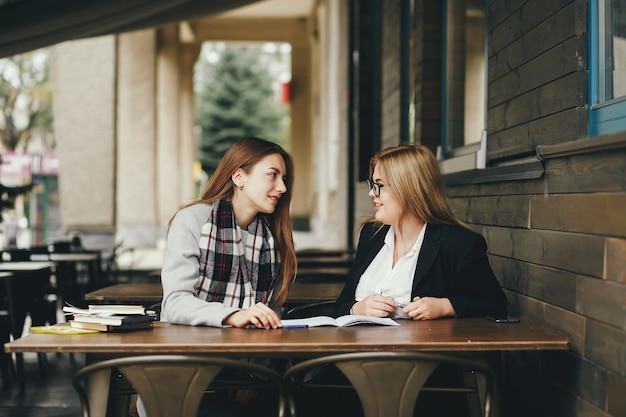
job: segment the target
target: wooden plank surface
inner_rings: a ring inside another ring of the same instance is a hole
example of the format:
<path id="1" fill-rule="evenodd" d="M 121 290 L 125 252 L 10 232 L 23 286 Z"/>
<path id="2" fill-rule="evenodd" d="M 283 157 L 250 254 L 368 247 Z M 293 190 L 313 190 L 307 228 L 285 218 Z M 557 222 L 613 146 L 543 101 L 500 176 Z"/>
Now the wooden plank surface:
<path id="1" fill-rule="evenodd" d="M 520 324 L 498 324 L 482 318 L 467 319 L 447 319 L 428 321 L 397 320 L 401 326 L 356 326 L 343 328 L 326 326 L 304 329 L 276 329 L 272 330 L 204 327 L 180 325 L 157 322 L 153 329 L 126 333 L 100 333 L 76 335 L 30 334 L 5 345 L 5 352 L 48 352 L 99 353 L 128 355 L 141 354 L 180 353 L 218 354 L 244 356 L 308 356 L 350 352 L 385 351 L 475 352 L 513 350 L 568 350 L 568 340 L 551 331 L 541 324 L 522 317 Z"/>

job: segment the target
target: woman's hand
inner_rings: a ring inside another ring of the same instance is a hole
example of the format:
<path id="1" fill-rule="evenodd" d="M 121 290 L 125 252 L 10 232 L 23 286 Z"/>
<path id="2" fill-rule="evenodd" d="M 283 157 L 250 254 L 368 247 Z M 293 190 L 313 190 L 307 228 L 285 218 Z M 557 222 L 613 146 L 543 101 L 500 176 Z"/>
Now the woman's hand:
<path id="1" fill-rule="evenodd" d="M 352 305 L 352 314 L 356 314 L 377 317 L 388 317 L 395 312 L 398 305 L 396 301 L 392 298 L 379 295 L 371 295 Z"/>
<path id="2" fill-rule="evenodd" d="M 276 312 L 263 303 L 260 302 L 247 309 L 236 311 L 224 319 L 223 323 L 238 328 L 242 328 L 250 324 L 258 328 L 271 329 L 275 329 L 281 327 L 281 321 Z"/>
<path id="3" fill-rule="evenodd" d="M 445 298 L 426 297 L 418 298 L 416 296 L 416 299 L 408 304 L 403 310 L 412 320 L 427 320 L 436 319 L 444 317 L 454 317 L 456 314 L 449 299 Z"/>

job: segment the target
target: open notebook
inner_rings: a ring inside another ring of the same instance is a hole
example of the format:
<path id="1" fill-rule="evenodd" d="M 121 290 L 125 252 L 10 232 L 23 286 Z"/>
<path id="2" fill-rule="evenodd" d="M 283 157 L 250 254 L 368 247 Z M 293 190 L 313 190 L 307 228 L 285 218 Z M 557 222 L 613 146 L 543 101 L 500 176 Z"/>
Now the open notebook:
<path id="1" fill-rule="evenodd" d="M 281 321 L 283 328 L 297 328 L 308 327 L 329 326 L 344 327 L 358 325 L 375 325 L 396 326 L 400 325 L 392 319 L 387 317 L 383 318 L 373 317 L 361 315 L 346 315 L 335 318 L 328 316 L 317 316 L 308 318 L 296 319 L 285 319 Z"/>

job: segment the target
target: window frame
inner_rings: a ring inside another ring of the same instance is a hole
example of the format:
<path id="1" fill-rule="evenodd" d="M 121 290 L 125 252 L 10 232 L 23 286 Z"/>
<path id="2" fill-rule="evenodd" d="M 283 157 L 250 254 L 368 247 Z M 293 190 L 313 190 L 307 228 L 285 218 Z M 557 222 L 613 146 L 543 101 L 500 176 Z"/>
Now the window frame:
<path id="1" fill-rule="evenodd" d="M 626 96 L 605 101 L 603 100 L 604 78 L 604 46 L 601 42 L 601 34 L 605 34 L 604 12 L 606 4 L 605 0 L 589 1 L 588 17 L 589 35 L 589 64 L 588 95 L 589 99 L 588 124 L 588 137 L 594 137 L 626 130 Z"/>
<path id="2" fill-rule="evenodd" d="M 450 123 L 449 108 L 454 104 L 450 101 L 452 96 L 449 76 L 451 72 L 450 67 L 454 58 L 449 50 L 450 19 L 449 10 L 451 0 L 444 0 L 442 7 L 442 42 L 441 93 L 442 100 L 441 105 L 441 123 L 440 127 L 441 135 L 440 143 L 437 147 L 437 158 L 443 174 L 451 173 L 473 169 L 486 169 L 487 116 L 488 78 L 488 30 L 487 26 L 488 20 L 488 1 L 484 0 L 484 35 L 483 39 L 484 51 L 484 69 L 483 123 L 480 138 L 476 141 L 460 146 L 451 146 L 452 141 L 450 137 L 451 130 L 448 125 Z"/>

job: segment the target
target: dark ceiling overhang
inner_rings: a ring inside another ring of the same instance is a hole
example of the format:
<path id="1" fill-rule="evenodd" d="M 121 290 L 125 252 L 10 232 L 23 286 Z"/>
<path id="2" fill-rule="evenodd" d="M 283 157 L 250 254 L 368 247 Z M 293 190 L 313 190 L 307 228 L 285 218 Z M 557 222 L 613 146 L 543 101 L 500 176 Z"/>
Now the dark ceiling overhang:
<path id="1" fill-rule="evenodd" d="M 10 2 L 0 0 L 0 57 L 10 56 L 69 40 L 106 35 L 172 24 L 185 20 L 194 20 L 257 2 L 258 0 L 14 0 Z"/>

